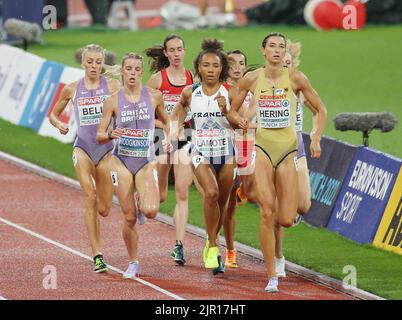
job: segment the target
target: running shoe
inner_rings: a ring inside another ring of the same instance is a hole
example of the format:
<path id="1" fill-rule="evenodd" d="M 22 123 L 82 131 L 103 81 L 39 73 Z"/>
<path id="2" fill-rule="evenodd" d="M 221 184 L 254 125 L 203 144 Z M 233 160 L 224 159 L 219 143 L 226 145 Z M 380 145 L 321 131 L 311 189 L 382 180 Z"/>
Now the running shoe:
<path id="1" fill-rule="evenodd" d="M 126 271 L 124 272 L 123 277 L 125 279 L 133 279 L 139 276 L 140 266 L 138 261 L 134 261 L 136 262 L 130 262 L 128 267 Z"/>
<path id="2" fill-rule="evenodd" d="M 285 257 L 283 257 L 280 259 L 279 259 L 275 257 L 275 271 L 278 277 L 282 277 L 284 278 L 286 277 L 285 266 L 285 261 L 286 263 Z"/>
<path id="3" fill-rule="evenodd" d="M 207 251 L 207 256 L 205 262 L 205 268 L 211 269 L 218 268 L 219 266 L 219 262 L 218 258 L 219 254 L 219 249 L 216 245 L 216 247 L 210 247 Z"/>
<path id="4" fill-rule="evenodd" d="M 272 293 L 279 292 L 278 285 L 278 279 L 277 277 L 274 277 L 270 278 L 268 283 L 266 287 L 265 286 L 265 291 L 269 293 Z"/>
<path id="5" fill-rule="evenodd" d="M 297 226 L 303 219 L 302 215 L 298 214 L 297 214 L 294 220 L 292 227 Z"/>
<path id="6" fill-rule="evenodd" d="M 97 255 L 93 258 L 94 262 L 94 266 L 93 271 L 97 273 L 101 273 L 109 271 L 108 270 L 107 266 L 105 263 L 103 259 L 103 255 L 102 254 L 98 254 L 100 255 Z"/>
<path id="7" fill-rule="evenodd" d="M 147 219 L 143 212 L 141 211 L 140 210 L 140 196 L 138 192 L 135 192 L 135 200 L 134 200 L 136 211 L 137 217 L 137 221 L 139 225 L 141 225 L 145 224 Z"/>
<path id="8" fill-rule="evenodd" d="M 183 245 L 178 243 L 177 243 L 174 248 L 171 254 L 172 257 L 177 264 L 183 267 L 186 261 L 184 258 L 184 254 Z"/>
<path id="9" fill-rule="evenodd" d="M 240 186 L 236 191 L 236 202 L 237 206 L 241 206 L 245 205 L 248 201 L 247 197 L 243 191 L 242 186 L 241 184 Z"/>
<path id="10" fill-rule="evenodd" d="M 217 275 L 219 273 L 224 273 L 225 271 L 225 266 L 221 258 L 221 255 L 218 255 L 217 259 L 218 261 L 218 266 L 217 268 L 213 268 L 212 271 L 213 275 Z"/>
<path id="11" fill-rule="evenodd" d="M 225 267 L 230 268 L 238 268 L 237 261 L 237 253 L 236 249 L 232 250 L 227 250 L 226 255 L 225 263 Z"/>

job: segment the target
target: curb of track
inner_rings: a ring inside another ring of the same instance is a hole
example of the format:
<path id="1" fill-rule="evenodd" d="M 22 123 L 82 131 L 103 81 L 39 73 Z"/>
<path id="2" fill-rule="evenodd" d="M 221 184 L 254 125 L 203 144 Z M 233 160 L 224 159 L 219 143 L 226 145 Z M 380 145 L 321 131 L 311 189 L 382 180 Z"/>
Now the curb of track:
<path id="1" fill-rule="evenodd" d="M 358 299 L 367 300 L 384 300 L 384 298 L 378 296 L 355 287 L 351 288 L 345 288 L 342 282 L 338 280 L 288 261 L 286 261 L 286 270 L 311 281 L 315 282 L 351 296 Z M 16 157 L 0 151 L 0 160 L 10 163 L 24 169 L 32 172 L 36 174 L 76 189 L 81 189 L 78 181 L 46 169 Z M 263 256 L 261 251 L 241 243 L 235 241 L 235 247 L 238 252 L 245 254 L 261 261 L 263 261 Z M 192 225 L 188 225 L 186 231 L 205 239 L 205 230 L 201 228 Z M 163 223 L 173 226 L 173 218 L 163 213 L 158 213 L 156 220 Z M 226 247 L 226 243 L 224 237 L 220 236 L 220 243 Z M 114 195 L 113 200 L 114 204 L 119 205 L 117 198 Z"/>

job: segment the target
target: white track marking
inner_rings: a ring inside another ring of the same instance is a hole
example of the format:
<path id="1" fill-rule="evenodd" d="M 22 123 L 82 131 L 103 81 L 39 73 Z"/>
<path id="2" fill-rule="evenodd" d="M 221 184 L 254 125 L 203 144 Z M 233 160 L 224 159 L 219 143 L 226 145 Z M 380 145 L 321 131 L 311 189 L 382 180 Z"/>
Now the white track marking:
<path id="1" fill-rule="evenodd" d="M 64 250 L 87 260 L 94 260 L 89 256 L 53 240 L 39 234 L 26 228 L 0 217 L 0 221 L 8 225 L 26 233 L 39 239 L 51 244 Z M 185 300 L 185 299 L 166 290 L 159 287 L 140 278 L 135 278 L 134 280 L 153 289 L 166 295 L 174 299 L 179 300 Z M 108 265 L 109 269 L 121 274 L 125 272 L 113 266 Z"/>

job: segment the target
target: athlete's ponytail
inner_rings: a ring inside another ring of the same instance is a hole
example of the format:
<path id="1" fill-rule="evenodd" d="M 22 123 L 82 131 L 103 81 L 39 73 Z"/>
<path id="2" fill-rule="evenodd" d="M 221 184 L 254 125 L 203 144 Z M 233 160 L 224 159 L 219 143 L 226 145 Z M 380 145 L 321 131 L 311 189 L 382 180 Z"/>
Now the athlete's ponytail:
<path id="1" fill-rule="evenodd" d="M 156 45 L 152 47 L 148 48 L 144 51 L 146 56 L 151 58 L 150 63 L 150 69 L 151 73 L 155 73 L 160 71 L 165 68 L 169 67 L 170 63 L 166 55 L 165 56 L 165 52 L 167 49 L 167 44 L 170 40 L 174 39 L 178 39 L 182 41 L 183 43 L 183 48 L 184 46 L 184 42 L 183 38 L 177 35 L 170 35 L 165 38 L 163 45 Z"/>
<path id="2" fill-rule="evenodd" d="M 196 77 L 202 80 L 199 70 L 199 66 L 204 55 L 208 53 L 212 53 L 218 56 L 221 62 L 222 70 L 219 79 L 222 82 L 226 82 L 229 75 L 229 63 L 227 55 L 223 49 L 224 42 L 220 40 L 216 39 L 204 39 L 201 45 L 202 50 L 194 61 L 194 68 Z"/>

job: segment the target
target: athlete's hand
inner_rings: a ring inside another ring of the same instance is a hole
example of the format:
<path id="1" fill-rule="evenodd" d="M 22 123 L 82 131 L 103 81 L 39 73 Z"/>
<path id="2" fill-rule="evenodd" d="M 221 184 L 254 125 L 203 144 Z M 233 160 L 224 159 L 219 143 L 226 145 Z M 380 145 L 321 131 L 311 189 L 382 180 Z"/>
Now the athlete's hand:
<path id="1" fill-rule="evenodd" d="M 225 114 L 228 112 L 226 102 L 226 100 L 224 96 L 223 97 L 219 91 L 218 94 L 214 99 L 215 100 L 216 100 L 221 111 L 222 112 Z"/>
<path id="2" fill-rule="evenodd" d="M 69 131 L 69 126 L 67 124 L 63 123 L 61 123 L 58 127 L 59 132 L 63 135 L 66 135 Z"/>
<path id="3" fill-rule="evenodd" d="M 171 153 L 173 149 L 173 145 L 169 142 L 167 138 L 166 138 L 162 140 L 162 144 L 164 152 Z"/>
<path id="4" fill-rule="evenodd" d="M 108 134 L 109 139 L 116 139 L 122 136 L 123 133 L 121 128 L 116 128 L 114 129 L 110 132 Z"/>
<path id="5" fill-rule="evenodd" d="M 312 139 L 311 142 L 310 146 L 311 158 L 319 158 L 321 155 L 321 151 L 320 140 Z"/>
<path id="6" fill-rule="evenodd" d="M 247 118 L 242 117 L 239 122 L 238 125 L 238 126 L 240 129 L 247 130 L 248 128 L 249 123 L 249 119 Z"/>

